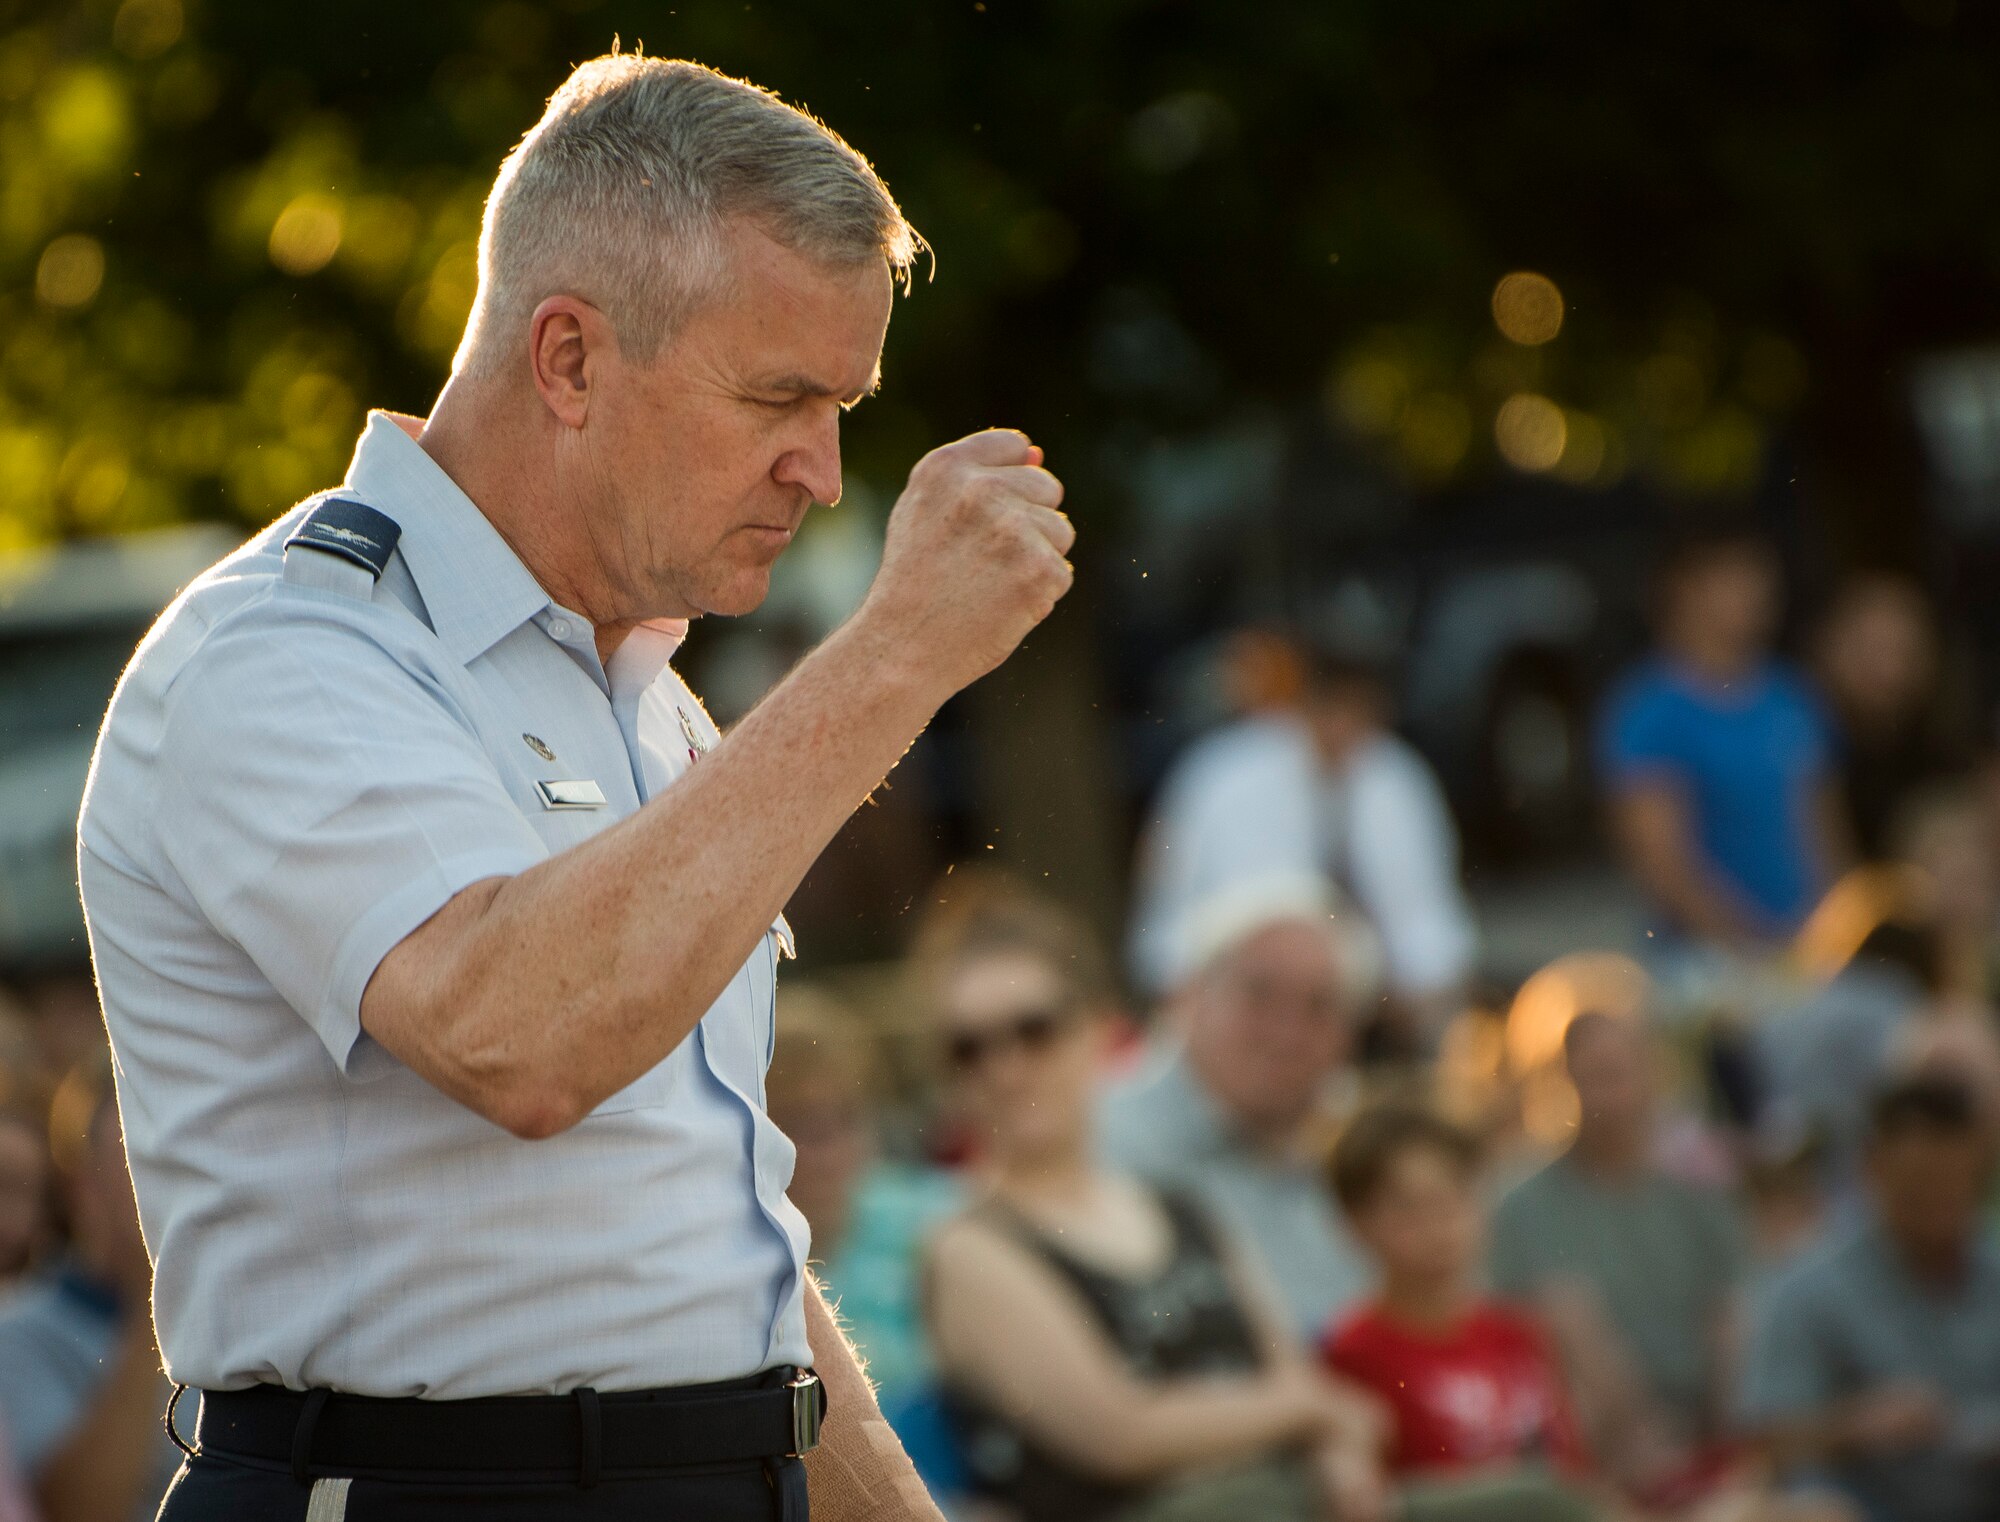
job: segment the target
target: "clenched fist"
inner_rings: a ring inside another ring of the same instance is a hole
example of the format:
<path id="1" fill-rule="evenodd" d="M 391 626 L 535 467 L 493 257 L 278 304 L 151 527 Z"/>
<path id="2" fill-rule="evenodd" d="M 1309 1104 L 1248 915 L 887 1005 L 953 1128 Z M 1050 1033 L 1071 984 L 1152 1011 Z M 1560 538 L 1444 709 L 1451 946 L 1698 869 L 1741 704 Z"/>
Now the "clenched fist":
<path id="1" fill-rule="evenodd" d="M 996 429 L 972 435 L 928 453 L 914 468 L 890 518 L 881 566 L 861 612 L 935 685 L 938 702 L 998 666 L 1069 588 L 1073 574 L 1065 556 L 1076 538 L 1070 520 L 1058 510 L 1065 494 L 1060 480 L 1042 466 L 1042 452 L 1017 431 Z"/>

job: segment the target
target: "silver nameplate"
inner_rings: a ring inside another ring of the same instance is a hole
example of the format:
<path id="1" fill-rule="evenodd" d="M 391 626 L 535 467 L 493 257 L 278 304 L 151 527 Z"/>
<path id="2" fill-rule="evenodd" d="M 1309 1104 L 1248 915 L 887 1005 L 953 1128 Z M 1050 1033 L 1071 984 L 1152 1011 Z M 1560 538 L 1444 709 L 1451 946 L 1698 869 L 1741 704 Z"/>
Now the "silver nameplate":
<path id="1" fill-rule="evenodd" d="M 607 806 L 607 800 L 599 785 L 591 779 L 570 780 L 538 780 L 535 785 L 545 808 L 551 810 L 582 810 L 599 809 Z"/>

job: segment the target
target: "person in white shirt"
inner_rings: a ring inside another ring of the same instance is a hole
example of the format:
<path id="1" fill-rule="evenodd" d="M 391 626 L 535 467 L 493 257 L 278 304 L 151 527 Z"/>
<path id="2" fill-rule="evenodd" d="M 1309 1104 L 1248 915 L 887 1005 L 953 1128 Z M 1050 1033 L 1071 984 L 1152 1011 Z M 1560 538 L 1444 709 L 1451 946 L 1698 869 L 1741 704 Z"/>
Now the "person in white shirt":
<path id="1" fill-rule="evenodd" d="M 1188 974 L 1185 922 L 1192 908 L 1234 883 L 1300 873 L 1324 874 L 1368 915 L 1382 943 L 1386 987 L 1398 1015 L 1420 1032 L 1433 1032 L 1462 990 L 1477 953 L 1477 930 L 1460 882 L 1458 832 L 1435 776 L 1423 757 L 1389 728 L 1389 696 L 1378 670 L 1350 659 L 1323 655 L 1313 661 L 1298 705 L 1252 714 L 1203 737 L 1178 759 L 1158 794 L 1142 840 L 1129 953 L 1135 980 L 1150 993 L 1169 992 Z"/>

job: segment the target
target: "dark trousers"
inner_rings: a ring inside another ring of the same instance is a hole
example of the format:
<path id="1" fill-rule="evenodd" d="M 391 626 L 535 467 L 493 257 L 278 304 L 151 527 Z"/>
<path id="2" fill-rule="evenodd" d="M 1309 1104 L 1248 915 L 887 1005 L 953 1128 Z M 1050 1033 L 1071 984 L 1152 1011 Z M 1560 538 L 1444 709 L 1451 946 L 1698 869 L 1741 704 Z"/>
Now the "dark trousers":
<path id="1" fill-rule="evenodd" d="M 363 1470 L 350 1479 L 299 1483 L 286 1468 L 209 1454 L 184 1462 L 159 1512 L 159 1522 L 571 1522 L 809 1522 L 804 1464 L 796 1459 L 684 1469 L 637 1479 L 608 1475 L 587 1489 L 575 1482 L 523 1481 L 509 1476 L 436 1474 L 419 1479 L 371 1477 Z"/>

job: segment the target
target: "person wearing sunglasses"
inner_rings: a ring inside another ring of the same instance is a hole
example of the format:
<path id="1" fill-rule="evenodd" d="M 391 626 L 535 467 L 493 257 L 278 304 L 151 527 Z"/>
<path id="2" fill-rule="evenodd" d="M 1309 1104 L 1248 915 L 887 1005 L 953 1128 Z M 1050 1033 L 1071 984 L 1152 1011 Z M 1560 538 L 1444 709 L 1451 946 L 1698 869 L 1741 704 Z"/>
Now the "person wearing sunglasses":
<path id="1" fill-rule="evenodd" d="M 1097 951 L 1059 915 L 1032 900 L 990 906 L 964 923 L 931 979 L 956 1108 L 973 1141 L 978 1195 L 930 1241 L 925 1266 L 926 1320 L 975 1494 L 1016 1522 L 1196 1522 L 1247 1517 L 1292 1522 L 1333 1514 L 1357 1522 L 1379 1513 L 1383 1495 L 1375 1454 L 1378 1415 L 1369 1404 L 1320 1376 L 1300 1354 L 1245 1263 L 1199 1207 L 1099 1165 L 1093 1152 L 1092 1107 L 1116 1012 Z"/>

